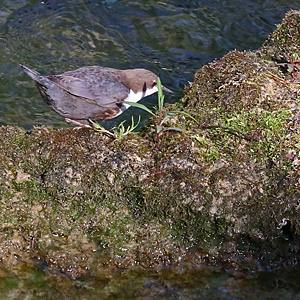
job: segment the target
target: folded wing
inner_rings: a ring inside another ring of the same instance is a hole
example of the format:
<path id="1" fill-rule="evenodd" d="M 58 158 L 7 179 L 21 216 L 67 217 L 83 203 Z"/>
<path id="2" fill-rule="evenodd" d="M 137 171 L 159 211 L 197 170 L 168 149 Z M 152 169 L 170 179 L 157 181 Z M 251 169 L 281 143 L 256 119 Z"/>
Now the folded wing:
<path id="1" fill-rule="evenodd" d="M 47 76 L 48 79 L 72 95 L 83 98 L 88 102 L 104 107 L 112 107 L 121 103 L 127 96 L 129 92 L 128 88 L 120 82 L 120 78 L 115 74 L 111 72 L 109 68 L 96 67 L 85 67 L 74 71 L 70 71 L 62 74 L 61 75 Z"/>

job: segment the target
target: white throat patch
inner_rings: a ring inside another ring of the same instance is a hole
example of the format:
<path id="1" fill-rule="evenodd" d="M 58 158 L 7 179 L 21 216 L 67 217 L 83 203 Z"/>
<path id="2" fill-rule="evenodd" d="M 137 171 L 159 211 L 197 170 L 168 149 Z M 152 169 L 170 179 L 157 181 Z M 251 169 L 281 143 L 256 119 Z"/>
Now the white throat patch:
<path id="1" fill-rule="evenodd" d="M 133 90 L 130 90 L 130 92 L 126 98 L 125 97 L 124 101 L 133 102 L 137 102 L 143 98 L 152 94 L 158 91 L 157 86 L 155 86 L 151 89 L 148 89 L 144 92 L 142 92 L 134 93 Z M 130 105 L 125 103 L 122 103 L 122 108 L 121 106 L 120 111 L 116 116 L 120 115 L 123 112 L 130 107 Z"/>

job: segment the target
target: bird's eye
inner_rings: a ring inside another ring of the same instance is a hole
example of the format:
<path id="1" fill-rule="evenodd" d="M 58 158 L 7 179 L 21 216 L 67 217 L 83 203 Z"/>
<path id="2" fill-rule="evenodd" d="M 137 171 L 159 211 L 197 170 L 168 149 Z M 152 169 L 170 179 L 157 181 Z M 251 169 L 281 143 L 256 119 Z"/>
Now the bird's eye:
<path id="1" fill-rule="evenodd" d="M 157 84 L 157 82 L 155 81 L 153 81 L 152 86 L 152 88 L 156 86 Z"/>

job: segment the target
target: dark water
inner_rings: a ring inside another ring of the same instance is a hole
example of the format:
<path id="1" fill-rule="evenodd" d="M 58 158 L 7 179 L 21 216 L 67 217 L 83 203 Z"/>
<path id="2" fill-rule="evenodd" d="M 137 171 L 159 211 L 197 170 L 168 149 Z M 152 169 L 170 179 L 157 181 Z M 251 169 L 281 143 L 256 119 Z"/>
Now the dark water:
<path id="1" fill-rule="evenodd" d="M 278 272 L 263 272 L 255 276 L 246 276 L 242 274 L 231 275 L 218 268 L 209 268 L 197 269 L 185 268 L 175 271 L 171 269 L 151 270 L 145 270 L 137 268 L 132 269 L 108 271 L 96 274 L 92 277 L 84 277 L 73 280 L 62 275 L 47 274 L 37 269 L 29 269 L 25 275 L 17 276 L 10 273 L 4 273 L 0 268 L 0 300 L 15 299 L 41 299 L 46 300 L 50 299 L 71 300 L 76 299 L 91 300 L 207 300 L 300 300 L 300 287 L 299 282 L 300 272 L 291 268 Z"/>
<path id="2" fill-rule="evenodd" d="M 172 102 L 178 101 L 182 95 L 183 86 L 192 80 L 194 72 L 205 64 L 235 48 L 241 50 L 258 48 L 290 9 L 300 9 L 300 1 L 277 0 L 227 1 L 223 0 L 173 1 L 112 1 L 71 1 L 0 0 L 0 125 L 13 124 L 29 128 L 35 125 L 51 125 L 57 128 L 68 126 L 60 116 L 50 110 L 40 97 L 33 83 L 19 68 L 20 63 L 36 69 L 45 74 L 58 73 L 86 65 L 99 65 L 120 68 L 133 68 L 142 67 L 156 72 L 161 78 L 164 84 L 175 92 L 172 96 L 167 95 L 167 101 Z M 36 270 L 25 271 L 23 276 L 19 277 L 9 271 L 0 270 L 0 299 L 53 299 L 58 296 L 62 299 L 233 299 L 300 299 L 299 282 L 299 271 L 287 270 L 280 272 L 261 273 L 249 278 L 232 276 L 224 270 L 182 270 L 179 274 L 174 271 L 146 271 L 139 274 L 129 271 L 110 273 L 107 277 L 99 275 L 83 278 L 77 281 Z M 141 111 L 132 108 L 113 122 L 119 121 Z M 155 105 L 156 96 L 142 100 L 145 105 Z"/>
<path id="3" fill-rule="evenodd" d="M 258 48 L 266 38 L 275 28 L 275 24 L 280 23 L 286 12 L 291 9 L 300 9 L 300 1 L 280 0 L 241 0 L 237 1 L 213 0 L 183 1 L 179 0 L 155 1 L 134 1 L 108 0 L 104 1 L 62 0 L 37 1 L 33 0 L 0 0 L 0 125 L 15 124 L 26 128 L 45 124 L 57 127 L 68 126 L 61 117 L 49 109 L 40 97 L 33 83 L 19 68 L 20 63 L 36 69 L 45 74 L 58 73 L 86 65 L 99 65 L 120 68 L 132 68 L 143 67 L 156 72 L 161 78 L 164 84 L 174 90 L 174 94 L 167 97 L 167 101 L 174 102 L 181 98 L 183 88 L 193 77 L 193 73 L 203 65 L 235 48 L 242 50 Z M 119 122 L 123 119 L 141 111 L 134 107 L 114 121 Z M 153 106 L 156 102 L 156 96 L 142 100 L 144 104 Z"/>

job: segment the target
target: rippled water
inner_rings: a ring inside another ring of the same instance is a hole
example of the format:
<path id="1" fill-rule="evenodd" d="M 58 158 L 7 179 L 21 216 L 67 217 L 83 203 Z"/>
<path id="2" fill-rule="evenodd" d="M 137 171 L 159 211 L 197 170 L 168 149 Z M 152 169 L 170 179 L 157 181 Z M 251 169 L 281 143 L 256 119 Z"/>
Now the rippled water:
<path id="1" fill-rule="evenodd" d="M 20 70 L 19 63 L 24 64 L 46 74 L 54 74 L 86 65 L 99 65 L 120 68 L 130 68 L 143 67 L 156 72 L 161 78 L 164 84 L 176 92 L 171 96 L 167 95 L 167 101 L 174 102 L 180 99 L 183 88 L 193 77 L 194 72 L 203 65 L 233 49 L 256 49 L 275 28 L 275 24 L 280 23 L 286 12 L 291 9 L 300 9 L 299 1 L 269 0 L 236 1 L 214 0 L 182 1 L 178 0 L 158 1 L 134 1 L 108 0 L 104 1 L 60 0 L 38 1 L 30 0 L 1 1 L 0 8 L 0 95 L 1 99 L 0 116 L 0 125 L 13 124 L 29 128 L 35 125 L 52 125 L 56 127 L 68 126 L 61 117 L 49 109 L 41 98 L 32 81 Z M 140 110 L 132 108 L 116 120 L 118 122 L 134 113 L 140 114 Z M 154 105 L 157 97 L 153 96 L 142 101 L 147 105 Z"/>
<path id="2" fill-rule="evenodd" d="M 26 0 L 0 1 L 0 125 L 14 124 L 28 128 L 38 125 L 51 125 L 57 128 L 68 126 L 61 117 L 54 112 L 44 103 L 31 79 L 26 76 L 19 67 L 20 62 L 45 74 L 54 74 L 86 65 L 99 65 L 120 68 L 133 68 L 142 67 L 156 72 L 161 78 L 164 84 L 175 92 L 172 96 L 168 95 L 167 100 L 171 102 L 179 101 L 183 88 L 193 77 L 194 72 L 205 64 L 235 48 L 242 49 L 257 49 L 290 9 L 300 9 L 300 1 L 269 0 L 227 1 L 223 0 L 167 1 L 133 1 L 109 0 L 105 1 L 55 0 L 44 1 Z M 134 276 L 122 277 L 128 279 L 119 283 L 120 273 L 110 274 L 109 279 L 83 278 L 87 283 L 74 282 L 64 278 L 66 283 L 49 283 L 49 277 L 39 270 L 26 274 L 21 278 L 1 270 L 0 279 L 0 299 L 25 299 L 39 299 L 51 295 L 51 299 L 58 295 L 63 299 L 70 299 L 77 294 L 86 295 L 91 299 L 120 299 L 292 299 L 299 297 L 299 288 L 292 272 L 283 275 L 268 273 L 260 274 L 258 279 L 236 278 L 221 270 L 199 270 L 187 271 L 187 278 L 181 274 L 170 275 L 167 271 L 164 275 L 158 278 L 155 271 Z M 118 122 L 134 113 L 140 114 L 140 110 L 132 108 L 113 122 Z M 146 105 L 154 105 L 157 97 L 153 96 L 143 100 Z M 143 298 L 138 296 L 142 292 Z"/>

